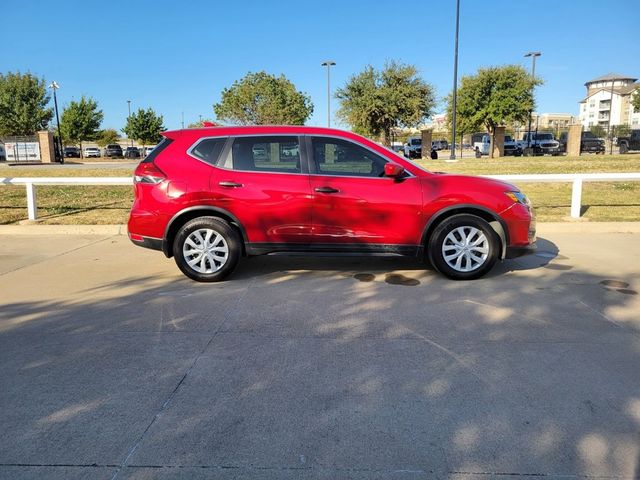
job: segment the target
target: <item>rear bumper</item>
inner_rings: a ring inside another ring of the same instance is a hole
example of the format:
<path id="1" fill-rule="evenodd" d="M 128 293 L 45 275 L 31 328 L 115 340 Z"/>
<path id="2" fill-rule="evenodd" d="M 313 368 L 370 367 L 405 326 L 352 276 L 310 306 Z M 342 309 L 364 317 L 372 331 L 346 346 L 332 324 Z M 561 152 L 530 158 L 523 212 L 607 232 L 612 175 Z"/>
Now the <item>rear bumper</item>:
<path id="1" fill-rule="evenodd" d="M 131 234 L 129 231 L 129 239 L 136 245 L 145 248 L 161 251 L 163 250 L 163 239 L 151 237 L 147 237 L 135 234 Z"/>
<path id="2" fill-rule="evenodd" d="M 537 248 L 535 242 L 526 246 L 515 246 L 507 247 L 506 252 L 505 259 L 511 259 L 520 257 L 526 255 L 533 254 Z"/>

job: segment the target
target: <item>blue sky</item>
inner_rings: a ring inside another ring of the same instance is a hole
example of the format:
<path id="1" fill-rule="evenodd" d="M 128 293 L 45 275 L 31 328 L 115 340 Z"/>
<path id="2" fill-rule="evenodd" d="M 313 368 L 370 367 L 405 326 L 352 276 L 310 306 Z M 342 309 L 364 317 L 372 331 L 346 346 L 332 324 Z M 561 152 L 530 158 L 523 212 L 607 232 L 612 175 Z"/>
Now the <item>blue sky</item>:
<path id="1" fill-rule="evenodd" d="M 132 109 L 151 106 L 163 115 L 166 128 L 179 128 L 183 111 L 186 123 L 196 121 L 199 115 L 213 117 L 212 104 L 218 101 L 222 89 L 252 70 L 286 75 L 299 89 L 310 95 L 316 109 L 308 125 L 326 124 L 326 73 L 319 63 L 328 58 L 338 63 L 332 70 L 332 86 L 340 86 L 369 63 L 379 68 L 390 58 L 417 65 L 422 77 L 433 85 L 440 99 L 452 89 L 455 0 L 423 0 L 415 2 L 328 0 L 320 2 L 239 0 L 234 2 L 204 1 L 82 1 L 32 2 L 5 0 L 1 9 L 0 48 L 0 71 L 27 71 L 60 83 L 59 101 L 62 105 L 85 94 L 95 98 L 105 113 L 104 128 L 122 128 L 127 115 L 127 100 L 132 100 Z M 567 112 L 577 114 L 577 102 L 585 95 L 584 81 L 612 71 L 640 78 L 640 36 L 635 29 L 640 12 L 639 0 L 576 0 L 558 1 L 536 0 L 461 0 L 459 74 L 473 74 L 479 66 L 519 63 L 530 69 L 530 60 L 522 57 L 529 50 L 542 51 L 535 71 L 546 83 L 537 90 L 538 112 Z"/>

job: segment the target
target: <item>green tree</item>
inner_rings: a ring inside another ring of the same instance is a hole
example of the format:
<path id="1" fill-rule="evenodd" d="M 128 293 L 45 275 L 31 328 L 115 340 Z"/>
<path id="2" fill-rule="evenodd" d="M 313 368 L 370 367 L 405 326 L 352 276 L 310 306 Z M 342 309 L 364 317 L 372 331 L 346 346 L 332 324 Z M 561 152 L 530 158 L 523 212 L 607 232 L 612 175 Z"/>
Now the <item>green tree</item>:
<path id="1" fill-rule="evenodd" d="M 636 88 L 633 94 L 632 93 L 631 103 L 633 107 L 635 112 L 640 112 L 640 88 Z"/>
<path id="2" fill-rule="evenodd" d="M 589 130 L 595 137 L 600 138 L 605 138 L 607 135 L 607 131 L 603 126 L 599 125 L 594 125 L 590 127 L 589 126 Z"/>
<path id="3" fill-rule="evenodd" d="M 216 123 L 217 125 L 217 122 L 212 121 L 214 120 L 206 119 L 202 119 L 202 120 L 188 124 L 187 128 L 201 128 L 203 127 L 205 122 Z"/>
<path id="4" fill-rule="evenodd" d="M 100 131 L 96 139 L 96 143 L 101 147 L 105 147 L 106 145 L 111 144 L 117 143 L 119 136 L 118 132 L 114 129 L 105 129 Z"/>
<path id="5" fill-rule="evenodd" d="M 491 137 L 490 154 L 493 158 L 493 147 L 496 127 L 517 121 L 523 123 L 528 120 L 529 112 L 533 110 L 535 105 L 533 93 L 535 86 L 543 82 L 538 79 L 534 80 L 531 76 L 523 67 L 516 65 L 507 65 L 499 67 L 491 67 L 479 69 L 476 75 L 462 77 L 461 82 L 457 95 L 457 122 L 467 133 L 484 127 Z M 447 109 L 451 118 L 452 108 L 450 95 Z"/>
<path id="6" fill-rule="evenodd" d="M 277 77 L 264 72 L 254 73 L 250 72 L 242 79 L 234 82 L 232 86 L 223 90 L 221 96 L 221 101 L 213 106 L 214 111 L 218 119 L 226 122 L 243 125 L 303 125 L 313 112 L 313 105 L 309 96 L 302 92 L 296 90 L 295 85 L 283 75 Z"/>
<path id="7" fill-rule="evenodd" d="M 126 125 L 123 129 L 128 138 L 136 140 L 144 146 L 158 143 L 161 139 L 161 132 L 166 129 L 163 125 L 163 116 L 157 115 L 151 107 L 147 109 L 139 109 L 128 118 Z"/>
<path id="8" fill-rule="evenodd" d="M 29 73 L 23 74 L 10 72 L 5 75 L 0 74 L 0 135 L 33 135 L 36 131 L 46 129 L 53 115 L 53 109 L 47 107 L 50 98 L 47 92 L 44 79 L 40 79 Z"/>
<path id="9" fill-rule="evenodd" d="M 351 77 L 344 87 L 337 89 L 335 96 L 341 103 L 337 116 L 359 134 L 371 137 L 382 137 L 385 144 L 389 147 L 391 140 L 391 131 L 395 128 L 414 128 L 431 116 L 435 105 L 434 88 L 419 77 L 415 66 L 392 61 L 386 63 L 382 71 L 377 71 L 370 64 L 360 73 Z"/>
<path id="10" fill-rule="evenodd" d="M 64 110 L 61 117 L 60 126 L 62 136 L 66 143 L 81 145 L 83 141 L 94 140 L 98 137 L 99 129 L 103 119 L 103 112 L 99 109 L 96 101 L 91 98 L 85 98 L 83 95 L 79 101 L 72 101 Z"/>

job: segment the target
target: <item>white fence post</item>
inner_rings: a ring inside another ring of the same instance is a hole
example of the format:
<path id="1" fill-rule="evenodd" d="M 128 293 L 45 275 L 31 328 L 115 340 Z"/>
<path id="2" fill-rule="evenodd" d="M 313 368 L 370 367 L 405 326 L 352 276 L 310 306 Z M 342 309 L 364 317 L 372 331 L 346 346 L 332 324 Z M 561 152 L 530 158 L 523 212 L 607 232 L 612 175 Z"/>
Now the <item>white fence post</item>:
<path id="1" fill-rule="evenodd" d="M 26 185 L 27 202 L 28 212 L 28 220 L 37 220 L 37 202 L 35 185 L 29 182 L 24 185 Z"/>
<path id="2" fill-rule="evenodd" d="M 572 187 L 571 210 L 571 218 L 580 218 L 581 214 L 581 205 L 582 183 L 583 183 L 581 178 L 574 178 Z"/>

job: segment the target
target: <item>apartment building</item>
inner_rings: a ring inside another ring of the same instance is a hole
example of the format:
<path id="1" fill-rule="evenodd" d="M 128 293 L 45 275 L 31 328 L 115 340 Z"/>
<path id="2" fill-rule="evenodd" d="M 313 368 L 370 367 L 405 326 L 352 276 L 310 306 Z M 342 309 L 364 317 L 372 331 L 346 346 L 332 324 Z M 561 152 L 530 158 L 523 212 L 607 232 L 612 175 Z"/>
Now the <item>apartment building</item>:
<path id="1" fill-rule="evenodd" d="M 640 87 L 640 83 L 637 83 L 637 78 L 613 73 L 610 73 L 586 82 L 587 96 L 579 102 L 579 119 L 584 128 L 598 125 L 607 128 L 611 125 L 618 125 L 625 124 L 637 128 L 640 124 L 640 112 L 634 110 L 631 104 L 631 98 L 634 91 Z"/>

